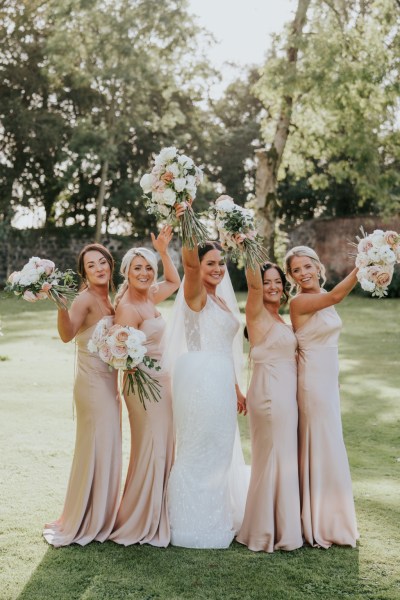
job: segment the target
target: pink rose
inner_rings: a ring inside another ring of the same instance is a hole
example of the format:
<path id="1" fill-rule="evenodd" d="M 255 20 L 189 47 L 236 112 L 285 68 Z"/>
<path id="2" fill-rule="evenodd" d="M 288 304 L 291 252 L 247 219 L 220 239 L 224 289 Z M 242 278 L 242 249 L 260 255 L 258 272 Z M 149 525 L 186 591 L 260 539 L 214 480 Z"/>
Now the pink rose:
<path id="1" fill-rule="evenodd" d="M 44 282 L 41 289 L 43 292 L 47 292 L 52 288 L 52 284 L 48 282 Z"/>
<path id="2" fill-rule="evenodd" d="M 386 243 L 387 244 L 393 248 L 399 241 L 400 236 L 394 231 L 386 231 L 384 234 L 384 239 Z"/>
<path id="3" fill-rule="evenodd" d="M 387 287 L 390 283 L 392 279 L 392 273 L 382 268 L 381 272 L 377 275 L 376 280 L 377 285 L 380 287 Z"/>
<path id="4" fill-rule="evenodd" d="M 99 349 L 98 353 L 101 360 L 108 364 L 111 362 L 112 356 L 111 350 L 109 348 L 106 344 L 103 344 Z"/>
<path id="5" fill-rule="evenodd" d="M 38 262 L 38 266 L 40 266 L 44 268 L 46 275 L 50 275 L 54 271 L 55 267 L 55 263 L 53 261 L 46 259 L 42 259 Z"/>
<path id="6" fill-rule="evenodd" d="M 116 336 L 114 336 L 119 346 L 120 343 L 125 343 L 129 336 L 129 334 L 126 330 L 122 329 L 117 333 L 114 335 Z"/>
<path id="7" fill-rule="evenodd" d="M 113 356 L 114 357 L 118 359 L 126 359 L 128 356 L 128 351 L 125 345 L 112 345 L 111 347 L 110 345 L 110 350 Z"/>
<path id="8" fill-rule="evenodd" d="M 36 296 L 38 300 L 43 300 L 48 299 L 48 297 L 47 293 L 43 291 L 40 291 L 36 293 Z"/>
<path id="9" fill-rule="evenodd" d="M 166 172 L 161 176 L 161 180 L 167 183 L 172 181 L 174 178 L 174 177 L 173 173 L 169 172 Z"/>
<path id="10" fill-rule="evenodd" d="M 16 271 L 12 273 L 11 273 L 7 281 L 12 284 L 17 283 L 19 280 L 20 272 Z"/>
<path id="11" fill-rule="evenodd" d="M 364 238 L 362 239 L 361 239 L 358 245 L 358 252 L 361 253 L 367 253 L 368 251 L 369 250 L 373 248 L 373 243 L 368 238 Z"/>
<path id="12" fill-rule="evenodd" d="M 374 266 L 367 267 L 368 279 L 374 283 L 376 284 L 377 283 L 377 279 L 376 279 L 380 271 L 380 267 L 376 265 L 372 265 Z"/>
<path id="13" fill-rule="evenodd" d="M 38 300 L 37 296 L 32 292 L 28 290 L 26 290 L 23 295 L 24 300 L 34 303 L 35 302 Z"/>

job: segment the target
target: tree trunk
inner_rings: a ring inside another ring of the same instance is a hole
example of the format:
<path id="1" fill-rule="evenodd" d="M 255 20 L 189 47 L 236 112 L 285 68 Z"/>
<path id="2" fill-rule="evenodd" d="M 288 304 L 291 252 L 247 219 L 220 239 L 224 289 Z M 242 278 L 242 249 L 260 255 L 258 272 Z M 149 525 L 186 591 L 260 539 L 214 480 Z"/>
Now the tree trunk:
<path id="1" fill-rule="evenodd" d="M 280 113 L 273 140 L 269 149 L 265 148 L 256 150 L 256 182 L 255 187 L 256 203 L 258 211 L 257 215 L 260 222 L 260 233 L 265 237 L 265 244 L 271 260 L 275 260 L 274 247 L 274 236 L 277 182 L 278 171 L 282 160 L 283 154 L 288 137 L 293 105 L 293 93 L 289 92 L 282 97 Z M 310 0 L 298 0 L 297 10 L 293 23 L 287 51 L 288 77 L 295 83 L 299 43 L 305 23 Z"/>
<path id="2" fill-rule="evenodd" d="M 106 190 L 106 182 L 108 171 L 109 163 L 108 159 L 105 159 L 102 165 L 101 174 L 101 179 L 97 198 L 96 203 L 96 226 L 95 241 L 100 243 L 102 234 L 101 230 L 102 228 L 102 210 L 104 205 L 104 201 Z"/>

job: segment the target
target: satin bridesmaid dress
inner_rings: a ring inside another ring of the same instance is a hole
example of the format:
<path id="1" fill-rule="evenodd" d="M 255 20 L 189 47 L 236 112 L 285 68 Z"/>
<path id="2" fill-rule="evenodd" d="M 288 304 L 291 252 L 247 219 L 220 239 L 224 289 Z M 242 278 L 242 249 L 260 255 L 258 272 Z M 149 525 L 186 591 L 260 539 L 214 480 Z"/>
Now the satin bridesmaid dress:
<path id="1" fill-rule="evenodd" d="M 340 411 L 338 345 L 342 323 L 334 307 L 328 307 L 313 314 L 305 324 L 296 331 L 299 348 L 298 377 L 300 489 L 303 532 L 304 538 L 310 545 L 328 548 L 333 544 L 355 546 L 358 535 L 349 464 L 343 437 Z"/>
<path id="2" fill-rule="evenodd" d="M 74 398 L 76 409 L 76 441 L 73 462 L 62 516 L 56 521 L 46 525 L 43 534 L 47 542 L 57 547 L 76 543 L 83 546 L 94 540 L 102 542 L 108 538 L 113 528 L 118 509 L 121 479 L 122 448 L 121 431 L 121 408 L 117 388 L 117 371 L 110 371 L 107 365 L 97 356 L 89 352 L 87 345 L 97 324 L 76 335 L 77 353 L 77 366 L 74 390 Z M 110 327 L 113 323 L 114 316 L 107 316 L 110 322 Z"/>
<path id="3" fill-rule="evenodd" d="M 157 379 L 161 387 L 161 397 L 158 402 L 146 400 L 146 411 L 135 394 L 124 395 L 128 411 L 131 431 L 131 453 L 126 482 L 114 529 L 110 537 L 112 541 L 126 546 L 137 543 L 146 543 L 160 547 L 166 547 L 170 541 L 170 530 L 166 498 L 167 485 L 173 460 L 174 446 L 172 415 L 171 385 L 169 373 L 165 371 L 148 370 L 142 364 L 141 368 Z M 162 316 L 143 320 L 139 328 L 146 336 L 147 354 L 161 363 L 162 348 L 161 340 L 166 326 Z"/>
<path id="4" fill-rule="evenodd" d="M 290 326 L 280 322 L 274 322 L 262 342 L 251 349 L 251 357 L 254 367 L 252 378 L 247 397 L 247 402 L 250 425 L 252 452 L 251 478 L 243 523 L 236 540 L 254 551 L 295 550 L 303 545 L 301 527 L 297 447 L 298 410 L 296 397 L 297 379 L 296 351 L 297 341 Z"/>

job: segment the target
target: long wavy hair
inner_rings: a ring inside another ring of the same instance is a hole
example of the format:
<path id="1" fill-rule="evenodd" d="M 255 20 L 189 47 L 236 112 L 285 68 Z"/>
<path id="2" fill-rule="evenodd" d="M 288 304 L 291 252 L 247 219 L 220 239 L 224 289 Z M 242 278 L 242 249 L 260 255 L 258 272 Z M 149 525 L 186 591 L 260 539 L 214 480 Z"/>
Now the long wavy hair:
<path id="1" fill-rule="evenodd" d="M 135 257 L 139 256 L 145 259 L 150 265 L 153 271 L 153 285 L 156 285 L 158 274 L 158 265 L 157 258 L 154 252 L 143 247 L 129 249 L 122 259 L 120 270 L 120 273 L 124 279 L 123 283 L 119 287 L 114 300 L 114 308 L 116 309 L 120 301 L 127 290 L 129 285 L 128 279 L 129 271 L 132 261 Z"/>
<path id="2" fill-rule="evenodd" d="M 291 285 L 290 292 L 291 294 L 295 289 L 298 293 L 301 288 L 294 280 L 291 273 L 291 262 L 294 257 L 306 257 L 310 258 L 317 268 L 319 272 L 321 279 L 321 287 L 323 287 L 326 282 L 326 271 L 325 267 L 321 262 L 316 252 L 311 248 L 307 246 L 297 246 L 289 250 L 286 255 L 284 260 L 286 273 L 288 279 Z"/>
<path id="3" fill-rule="evenodd" d="M 114 270 L 115 266 L 115 262 L 111 254 L 108 249 L 101 244 L 97 243 L 91 243 L 82 248 L 78 257 L 77 264 L 77 270 L 79 275 L 82 280 L 84 287 L 88 288 L 87 280 L 87 276 L 85 271 L 84 262 L 84 256 L 90 251 L 96 251 L 102 254 L 107 261 L 109 265 L 110 269 L 110 287 L 113 292 L 115 288 L 113 281 Z"/>

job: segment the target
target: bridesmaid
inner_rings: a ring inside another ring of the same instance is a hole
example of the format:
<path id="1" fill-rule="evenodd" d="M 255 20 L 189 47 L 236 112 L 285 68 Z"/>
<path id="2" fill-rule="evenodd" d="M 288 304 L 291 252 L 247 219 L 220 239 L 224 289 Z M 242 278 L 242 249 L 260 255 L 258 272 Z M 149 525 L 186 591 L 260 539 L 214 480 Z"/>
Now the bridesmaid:
<path id="1" fill-rule="evenodd" d="M 355 546 L 358 536 L 350 472 L 342 431 L 339 389 L 338 341 L 342 323 L 333 305 L 338 303 L 346 297 L 357 283 L 356 268 L 329 292 L 321 289 L 319 280 L 325 281 L 325 269 L 314 250 L 305 246 L 298 246 L 289 251 L 285 258 L 286 270 L 289 278 L 297 288 L 297 294 L 291 302 L 290 313 L 299 347 L 298 376 L 300 489 L 303 533 L 306 542 L 313 546 L 328 548 L 333 544 Z"/>
<path id="2" fill-rule="evenodd" d="M 170 531 L 166 501 L 166 492 L 169 475 L 172 465 L 174 448 L 172 418 L 172 407 L 170 377 L 168 372 L 150 370 L 149 373 L 156 378 L 161 385 L 161 397 L 158 402 L 146 401 L 146 411 L 135 394 L 124 394 L 128 411 L 131 431 L 131 446 L 130 461 L 125 486 L 114 529 L 109 538 L 115 542 L 126 546 L 135 543 L 148 543 L 155 546 L 166 547 L 170 541 Z M 160 254 L 164 272 L 164 281 L 157 283 L 157 258 L 153 252 L 145 248 L 134 248 L 128 251 L 122 260 L 121 272 L 125 280 L 115 298 L 116 316 L 115 323 L 140 329 L 146 336 L 147 355 L 160 361 L 163 350 L 162 339 L 165 327 L 165 322 L 155 306 L 174 293 L 180 285 L 180 277 L 168 253 L 168 246 L 172 238 L 172 228 L 166 225 L 161 231 L 157 238 L 151 233 L 154 248 Z"/>
<path id="3" fill-rule="evenodd" d="M 78 271 L 84 282 L 85 288 L 72 303 L 70 310 L 58 309 L 58 331 L 63 342 L 68 342 L 75 338 L 78 349 L 74 396 L 77 420 L 75 452 L 62 516 L 56 521 L 46 525 L 43 534 L 47 542 L 57 547 L 77 543 L 83 546 L 94 540 L 103 542 L 110 536 L 117 514 L 121 475 L 121 443 L 120 404 L 117 392 L 117 371 L 110 372 L 107 365 L 99 358 L 88 351 L 87 344 L 99 320 L 106 317 L 112 325 L 114 311 L 109 298 L 109 287 L 112 280 L 114 261 L 108 250 L 100 244 L 90 244 L 82 249 L 78 259 Z"/>
<path id="4" fill-rule="evenodd" d="M 255 271 L 247 269 L 248 296 L 246 306 L 246 320 L 254 369 L 247 397 L 247 403 L 250 420 L 252 451 L 252 464 L 250 485 L 243 524 L 236 540 L 254 551 L 295 550 L 303 545 L 301 528 L 297 449 L 298 408 L 296 399 L 297 377 L 296 355 L 297 341 L 291 327 L 285 323 L 279 314 L 280 304 L 288 301 L 285 275 L 278 265 L 267 263 Z"/>

